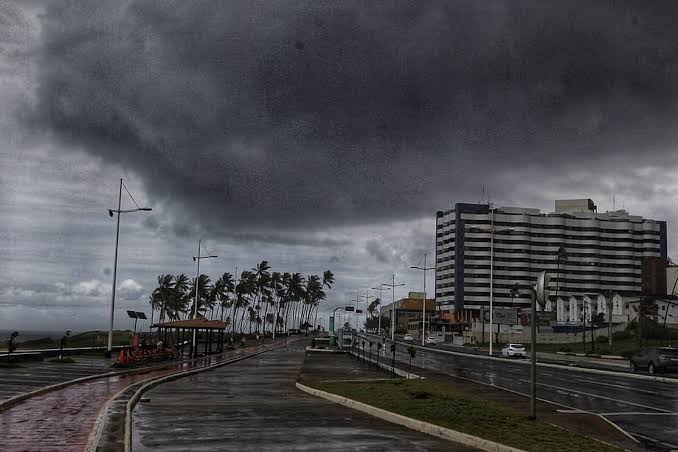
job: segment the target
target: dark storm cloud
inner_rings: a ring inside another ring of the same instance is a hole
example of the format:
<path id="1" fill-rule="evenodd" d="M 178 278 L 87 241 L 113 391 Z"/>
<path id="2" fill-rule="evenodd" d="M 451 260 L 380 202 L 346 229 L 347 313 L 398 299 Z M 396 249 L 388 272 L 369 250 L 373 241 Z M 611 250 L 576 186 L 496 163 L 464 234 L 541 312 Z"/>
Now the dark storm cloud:
<path id="1" fill-rule="evenodd" d="M 196 214 L 203 223 L 252 231 L 360 223 L 376 219 L 409 218 L 431 214 L 455 199 L 474 200 L 482 182 L 500 189 L 524 182 L 528 170 L 547 168 L 556 177 L 581 168 L 592 171 L 614 155 L 621 167 L 641 159 L 659 164 L 673 157 L 668 151 L 675 140 L 677 46 L 676 3 L 652 2 L 582 4 L 578 2 L 273 2 L 69 2 L 49 2 L 43 24 L 36 127 L 48 125 L 64 140 L 141 173 L 153 198 L 178 207 L 177 223 L 193 221 Z M 369 251 L 384 258 L 377 246 Z"/>

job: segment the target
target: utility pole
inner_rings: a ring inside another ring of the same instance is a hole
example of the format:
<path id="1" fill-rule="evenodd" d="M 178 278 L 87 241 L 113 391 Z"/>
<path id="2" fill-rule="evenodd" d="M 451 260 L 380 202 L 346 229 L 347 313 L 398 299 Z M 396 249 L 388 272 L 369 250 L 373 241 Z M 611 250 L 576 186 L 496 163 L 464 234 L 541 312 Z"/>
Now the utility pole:
<path id="1" fill-rule="evenodd" d="M 422 328 L 421 345 L 424 346 L 425 344 L 425 321 L 426 310 L 425 312 L 426 304 L 426 270 L 435 270 L 436 267 L 427 267 L 427 253 L 424 253 L 424 262 L 423 267 L 415 266 L 411 266 L 410 269 L 417 269 L 423 271 L 423 290 L 422 313 Z"/>
<path id="2" fill-rule="evenodd" d="M 374 290 L 379 290 L 379 297 L 378 314 L 379 318 L 378 319 L 378 328 L 377 335 L 380 336 L 381 334 L 381 306 L 383 303 L 382 293 L 383 289 L 384 283 L 380 283 L 380 284 L 379 288 L 371 288 Z M 390 291 L 390 288 L 386 289 Z"/>
<path id="3" fill-rule="evenodd" d="M 114 322 L 115 302 L 117 279 L 117 271 L 118 251 L 119 239 L 120 217 L 121 213 L 128 213 L 142 211 L 151 211 L 152 209 L 146 207 L 142 208 L 138 205 L 125 185 L 124 187 L 123 179 L 121 177 L 119 188 L 119 200 L 117 210 L 108 209 L 109 216 L 112 217 L 117 213 L 116 239 L 115 244 L 112 292 L 109 323 L 108 342 L 107 346 L 106 357 L 110 357 L 112 352 L 113 330 Z M 121 195 L 123 186 L 137 208 L 133 209 L 121 210 Z"/>
<path id="4" fill-rule="evenodd" d="M 218 256 L 214 255 L 201 256 L 201 239 L 199 239 L 198 252 L 197 256 L 193 256 L 193 260 L 197 262 L 197 269 L 195 283 L 195 288 L 194 309 L 193 318 L 197 320 L 198 312 L 198 292 L 200 272 L 200 259 L 216 258 Z M 193 331 L 192 342 L 193 340 L 192 347 L 195 350 L 190 354 L 193 358 L 197 353 L 198 349 L 196 341 L 197 335 L 197 328 L 194 328 Z"/>
<path id="5" fill-rule="evenodd" d="M 403 283 L 399 284 L 395 284 L 395 274 L 392 275 L 392 284 L 383 283 L 383 285 L 392 288 L 392 298 L 391 321 L 391 340 L 395 342 L 395 322 L 396 324 L 395 317 L 396 313 L 395 304 L 395 287 L 402 286 L 406 285 Z"/>

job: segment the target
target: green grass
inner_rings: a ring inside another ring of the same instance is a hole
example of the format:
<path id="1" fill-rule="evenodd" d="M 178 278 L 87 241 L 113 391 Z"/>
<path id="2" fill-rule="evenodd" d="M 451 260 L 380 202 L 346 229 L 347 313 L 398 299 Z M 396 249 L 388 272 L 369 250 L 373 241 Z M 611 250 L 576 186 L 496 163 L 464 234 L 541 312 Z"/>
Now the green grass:
<path id="1" fill-rule="evenodd" d="M 613 340 L 613 346 L 611 351 L 607 343 L 595 343 L 595 353 L 600 354 L 608 354 L 626 356 L 630 356 L 638 352 L 642 348 L 636 338 L 627 339 Z M 587 342 L 585 346 L 581 341 L 573 343 L 567 343 L 537 344 L 537 351 L 551 353 L 563 352 L 582 353 L 592 353 L 592 349 L 590 340 L 590 336 L 587 335 Z M 643 340 L 643 341 L 643 347 L 656 346 L 660 346 L 667 341 L 648 339 Z M 529 351 L 530 344 L 525 344 Z"/>
<path id="2" fill-rule="evenodd" d="M 396 380 L 387 382 L 317 382 L 309 383 L 315 388 L 340 395 L 393 412 L 416 419 L 428 422 L 514 447 L 532 451 L 618 451 L 622 450 L 579 434 L 569 432 L 559 427 L 539 421 L 529 421 L 527 416 L 510 408 L 457 391 L 443 383 L 430 380 Z"/>
<path id="3" fill-rule="evenodd" d="M 613 340 L 613 348 L 610 350 L 607 342 L 595 344 L 595 354 L 618 355 L 628 357 L 638 352 L 641 348 L 637 338 L 630 338 L 626 339 Z M 570 353 L 593 353 L 591 345 L 591 338 L 587 333 L 587 341 L 585 345 L 580 341 L 569 343 L 541 343 L 537 344 L 537 351 L 547 353 L 567 352 Z M 666 346 L 668 341 L 659 339 L 644 339 L 642 347 L 661 346 Z M 483 349 L 489 348 L 489 343 L 471 344 Z M 532 345 L 528 342 L 523 344 L 529 352 Z M 494 348 L 500 349 L 506 344 L 502 343 L 498 345 L 495 343 Z M 676 334 L 673 344 L 678 344 L 678 334 Z"/>

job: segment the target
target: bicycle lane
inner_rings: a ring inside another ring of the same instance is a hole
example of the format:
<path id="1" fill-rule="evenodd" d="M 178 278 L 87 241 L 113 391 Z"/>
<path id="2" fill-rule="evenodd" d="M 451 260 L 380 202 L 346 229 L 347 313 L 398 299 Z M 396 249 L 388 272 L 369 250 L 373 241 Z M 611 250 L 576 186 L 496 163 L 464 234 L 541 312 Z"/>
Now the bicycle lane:
<path id="1" fill-rule="evenodd" d="M 98 414 L 107 401 L 130 385 L 146 380 L 206 366 L 247 353 L 251 353 L 275 346 L 277 342 L 272 344 L 242 348 L 188 362 L 183 362 L 167 368 L 152 370 L 142 370 L 138 373 L 106 377 L 77 384 L 33 397 L 0 413 L 0 449 L 5 452 L 26 451 L 84 451 Z"/>

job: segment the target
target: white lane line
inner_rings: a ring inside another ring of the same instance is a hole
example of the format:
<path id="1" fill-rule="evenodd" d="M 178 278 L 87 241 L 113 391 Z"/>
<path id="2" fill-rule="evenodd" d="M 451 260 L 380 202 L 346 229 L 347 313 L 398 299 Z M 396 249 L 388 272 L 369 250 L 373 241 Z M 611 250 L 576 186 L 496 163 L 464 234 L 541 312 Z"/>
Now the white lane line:
<path id="1" fill-rule="evenodd" d="M 678 445 L 667 443 L 645 435 L 639 434 L 635 434 L 635 436 L 649 441 L 654 443 L 663 445 L 668 447 L 672 449 L 678 449 Z"/>
<path id="2" fill-rule="evenodd" d="M 633 415 L 660 416 L 678 416 L 678 412 L 658 413 L 660 412 L 615 412 L 611 413 L 600 413 L 601 416 L 618 416 Z"/>
<path id="3" fill-rule="evenodd" d="M 622 400 L 615 398 L 603 396 L 602 395 L 585 392 L 559 386 L 551 385 L 537 382 L 537 385 L 548 387 L 556 389 L 567 392 L 579 394 L 584 395 L 591 397 L 603 399 L 608 400 L 615 402 L 639 407 L 659 412 L 668 413 L 672 413 L 671 411 L 636 403 Z M 519 381 L 529 383 L 529 380 L 521 380 Z"/>
<path id="4" fill-rule="evenodd" d="M 605 383 L 597 381 L 585 379 L 575 378 L 575 380 L 588 383 L 606 386 L 619 388 L 629 390 L 636 392 L 644 393 L 652 395 L 661 395 L 663 396 L 667 394 L 661 393 L 656 391 L 652 391 L 640 389 L 624 385 L 613 384 L 609 383 Z"/>

